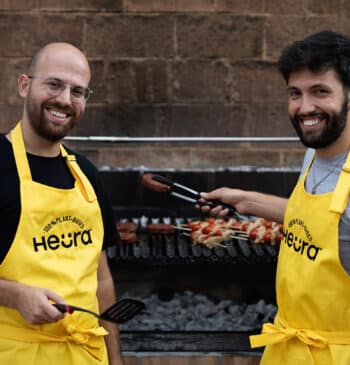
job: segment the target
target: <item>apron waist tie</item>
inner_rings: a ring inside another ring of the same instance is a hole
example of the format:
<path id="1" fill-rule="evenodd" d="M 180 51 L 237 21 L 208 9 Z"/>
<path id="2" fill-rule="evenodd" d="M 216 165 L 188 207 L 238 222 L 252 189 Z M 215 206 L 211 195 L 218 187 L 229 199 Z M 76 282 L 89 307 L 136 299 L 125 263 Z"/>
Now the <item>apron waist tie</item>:
<path id="1" fill-rule="evenodd" d="M 252 348 L 275 344 L 288 340 L 292 338 L 296 337 L 306 345 L 320 348 L 324 348 L 331 344 L 346 345 L 350 345 L 350 332 L 340 331 L 327 331 L 308 329 L 297 329 L 289 326 L 287 322 L 279 316 L 277 316 L 275 323 L 267 323 L 263 325 L 262 333 L 258 335 L 250 336 L 250 343 Z"/>
<path id="2" fill-rule="evenodd" d="M 70 342 L 81 346 L 85 350 L 98 360 L 102 360 L 103 356 L 103 350 L 104 344 L 103 337 L 109 333 L 102 327 L 99 327 L 86 329 L 77 327 L 73 324 L 63 323 L 67 334 L 63 336 L 56 335 L 48 332 L 39 331 L 26 328 L 16 327 L 5 325 L 0 325 L 0 337 L 18 341 L 35 343 L 48 342 Z"/>
<path id="3" fill-rule="evenodd" d="M 297 338 L 306 345 L 305 350 L 306 350 L 306 354 L 309 358 L 309 364 L 315 365 L 315 361 L 310 347 L 322 348 L 326 348 L 329 344 L 350 345 L 350 332 L 340 331 L 327 331 L 308 329 L 299 329 L 291 327 L 284 319 L 277 315 L 274 324 L 270 323 L 264 324 L 261 335 L 250 336 L 250 343 L 252 348 L 275 344 L 294 338 Z"/>

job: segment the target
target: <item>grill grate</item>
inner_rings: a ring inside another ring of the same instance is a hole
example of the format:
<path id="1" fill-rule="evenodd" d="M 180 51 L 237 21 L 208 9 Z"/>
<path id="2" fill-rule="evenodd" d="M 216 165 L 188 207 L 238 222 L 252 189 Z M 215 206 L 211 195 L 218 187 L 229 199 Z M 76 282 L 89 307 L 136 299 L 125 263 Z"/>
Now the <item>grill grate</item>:
<path id="1" fill-rule="evenodd" d="M 230 263 L 244 263 L 248 264 L 265 263 L 272 263 L 276 262 L 279 245 L 259 244 L 244 240 L 235 238 L 224 242 L 226 248 L 220 247 L 209 249 L 204 246 L 193 244 L 190 238 L 184 235 L 179 230 L 172 234 L 150 234 L 147 230 L 147 225 L 151 223 L 168 223 L 178 225 L 193 220 L 198 220 L 198 218 L 152 218 L 143 217 L 139 218 L 128 218 L 120 219 L 119 222 L 128 221 L 132 221 L 138 225 L 138 242 L 133 244 L 118 244 L 115 250 L 115 259 L 123 261 L 134 260 L 150 261 L 156 263 L 164 264 L 169 263 L 203 263 L 207 262 Z"/>

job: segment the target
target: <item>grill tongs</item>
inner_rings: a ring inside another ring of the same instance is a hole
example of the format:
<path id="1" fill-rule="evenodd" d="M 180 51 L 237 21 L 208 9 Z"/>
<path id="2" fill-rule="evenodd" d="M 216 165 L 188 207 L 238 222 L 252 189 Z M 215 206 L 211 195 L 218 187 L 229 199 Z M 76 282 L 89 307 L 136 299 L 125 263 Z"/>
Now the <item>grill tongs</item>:
<path id="1" fill-rule="evenodd" d="M 167 185 L 170 189 L 169 194 L 179 199 L 184 200 L 188 202 L 202 206 L 208 206 L 212 208 L 220 205 L 223 209 L 224 208 L 228 209 L 228 215 L 233 216 L 239 219 L 243 219 L 243 217 L 237 212 L 235 208 L 230 205 L 224 203 L 219 200 L 207 200 L 203 202 L 199 200 L 201 197 L 199 192 L 195 190 L 184 185 L 180 184 L 165 177 L 158 175 L 152 175 L 152 179 L 160 183 Z M 177 191 L 183 192 L 181 193 Z"/>

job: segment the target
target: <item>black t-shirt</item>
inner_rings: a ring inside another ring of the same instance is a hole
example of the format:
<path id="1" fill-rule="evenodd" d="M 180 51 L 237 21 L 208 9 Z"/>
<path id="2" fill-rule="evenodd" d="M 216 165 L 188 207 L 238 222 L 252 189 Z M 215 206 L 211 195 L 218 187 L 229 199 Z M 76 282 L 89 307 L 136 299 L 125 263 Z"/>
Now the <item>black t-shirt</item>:
<path id="1" fill-rule="evenodd" d="M 16 232 L 19 221 L 21 209 L 20 198 L 19 178 L 13 152 L 12 145 L 2 133 L 0 136 L 0 265 L 10 248 Z M 56 157 L 44 157 L 32 155 L 27 152 L 27 156 L 29 163 L 33 180 L 39 183 L 50 186 L 63 189 L 71 189 L 74 185 L 74 179 L 69 170 L 64 158 L 60 155 Z M 116 228 L 114 216 L 111 204 L 104 190 L 96 168 L 90 161 L 66 148 L 67 151 L 74 154 L 81 169 L 87 177 L 92 185 L 97 196 L 102 215 L 104 227 L 104 235 L 103 250 L 116 243 L 119 238 Z"/>

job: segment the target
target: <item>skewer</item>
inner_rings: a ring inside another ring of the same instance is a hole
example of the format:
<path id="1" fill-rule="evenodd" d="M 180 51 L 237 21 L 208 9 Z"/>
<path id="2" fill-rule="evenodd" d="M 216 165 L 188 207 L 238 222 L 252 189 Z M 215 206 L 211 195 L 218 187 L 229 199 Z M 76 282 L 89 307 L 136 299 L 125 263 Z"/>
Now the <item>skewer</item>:
<path id="1" fill-rule="evenodd" d="M 248 237 L 248 235 L 245 231 L 235 228 L 220 226 L 219 224 L 218 228 L 221 230 L 230 230 L 235 231 L 235 234 L 237 234 Z M 184 228 L 186 227 L 186 224 L 183 224 L 179 226 L 174 226 L 174 228 L 176 228 L 180 230 L 192 231 L 192 229 L 190 228 Z M 185 227 L 181 227 L 181 226 L 185 226 Z"/>
<path id="2" fill-rule="evenodd" d="M 227 246 L 219 243 L 215 244 L 215 246 L 224 247 L 222 248 L 227 248 Z"/>
<path id="3" fill-rule="evenodd" d="M 224 228 L 233 230 L 233 231 L 242 233 L 247 234 L 246 231 L 236 228 L 232 227 L 233 228 L 228 228 L 224 227 Z"/>
<path id="4" fill-rule="evenodd" d="M 248 237 L 233 235 L 231 235 L 230 238 L 235 238 L 244 240 L 248 240 Z M 187 233 L 181 233 L 186 236 L 191 237 L 191 234 Z M 228 246 L 222 245 L 220 246 L 222 247 L 226 247 Z M 216 244 L 219 245 L 221 244 Z"/>
<path id="5" fill-rule="evenodd" d="M 238 226 L 231 227 L 229 223 L 226 227 L 222 221 L 218 220 L 218 222 L 194 221 L 195 225 L 193 227 L 189 224 L 192 222 L 182 224 L 182 226 L 188 228 L 181 230 L 196 234 L 198 229 L 198 234 L 204 230 L 204 235 L 208 234 L 208 237 L 216 236 L 216 233 L 219 229 L 224 237 L 235 239 L 250 240 L 256 244 L 263 243 L 269 243 L 273 245 L 280 242 L 282 233 L 283 233 L 281 225 L 273 222 L 268 221 L 259 218 L 254 221 L 242 221 L 242 223 L 248 223 L 247 229 L 243 229 Z M 271 234 L 272 238 L 265 238 L 265 234 Z M 253 239 L 256 233 L 259 233 L 257 238 Z M 211 247 L 215 246 L 215 240 L 211 245 Z M 205 244 L 201 242 L 197 243 L 205 245 Z M 219 243 L 223 241 L 219 239 Z M 191 233 L 186 235 L 191 236 Z M 264 223 L 266 221 L 268 225 Z M 220 237 L 220 231 L 218 235 Z"/>
<path id="6" fill-rule="evenodd" d="M 241 239 L 244 240 L 248 240 L 248 237 L 241 236 L 231 235 L 231 238 Z"/>
<path id="7" fill-rule="evenodd" d="M 239 235 L 243 237 L 249 237 L 249 235 L 244 231 L 235 231 L 234 233 L 235 235 Z"/>
<path id="8" fill-rule="evenodd" d="M 237 228 L 231 227 L 227 227 L 218 225 L 218 228 L 221 230 L 231 230 L 243 235 L 247 235 L 247 232 L 243 230 Z"/>
<path id="9" fill-rule="evenodd" d="M 197 241 L 193 242 L 194 245 L 201 245 L 205 246 L 210 249 L 210 248 L 214 248 L 212 247 L 207 246 L 205 243 L 204 243 Z M 216 246 L 220 247 L 227 248 L 227 246 L 219 243 L 215 243 L 214 247 L 215 246 L 216 248 Z M 184 235 L 190 237 L 191 235 L 187 233 L 181 233 Z"/>
<path id="10" fill-rule="evenodd" d="M 213 249 L 211 248 L 218 247 L 227 248 L 227 246 L 219 243 L 215 243 L 211 246 L 212 245 L 207 245 L 207 244 L 203 242 L 204 243 L 197 241 L 196 241 L 192 244 L 197 245 L 201 245 L 207 247 L 209 249 Z"/>
<path id="11" fill-rule="evenodd" d="M 173 225 L 172 227 L 179 230 L 184 231 L 192 232 L 190 231 L 192 231 L 191 228 L 182 227 L 180 226 Z"/>

